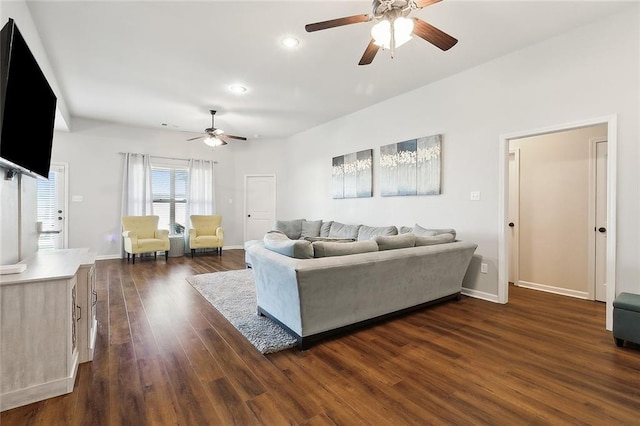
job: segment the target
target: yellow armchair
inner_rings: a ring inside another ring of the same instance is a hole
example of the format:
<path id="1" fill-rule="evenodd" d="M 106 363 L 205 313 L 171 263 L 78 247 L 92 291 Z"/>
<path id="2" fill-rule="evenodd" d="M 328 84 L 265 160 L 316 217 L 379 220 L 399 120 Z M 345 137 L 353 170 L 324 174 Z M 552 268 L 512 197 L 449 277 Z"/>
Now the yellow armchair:
<path id="1" fill-rule="evenodd" d="M 191 257 L 193 258 L 196 249 L 216 248 L 217 254 L 222 255 L 222 249 L 224 241 L 224 231 L 221 226 L 222 216 L 218 215 L 190 215 L 191 227 L 189 230 L 189 247 L 191 251 Z"/>
<path id="2" fill-rule="evenodd" d="M 153 252 L 157 260 L 157 251 L 165 251 L 165 258 L 167 261 L 170 244 L 168 236 L 170 231 L 158 228 L 159 216 L 150 215 L 148 216 L 122 216 L 122 223 L 124 242 L 124 248 L 127 253 L 127 261 L 129 261 L 131 255 L 133 255 L 133 264 L 135 264 L 136 254 Z"/>

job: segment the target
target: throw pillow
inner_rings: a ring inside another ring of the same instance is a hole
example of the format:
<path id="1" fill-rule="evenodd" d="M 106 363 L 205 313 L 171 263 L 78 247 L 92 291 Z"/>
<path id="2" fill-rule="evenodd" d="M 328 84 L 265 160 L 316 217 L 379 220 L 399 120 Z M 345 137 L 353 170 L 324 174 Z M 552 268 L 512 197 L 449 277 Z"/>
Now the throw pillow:
<path id="1" fill-rule="evenodd" d="M 414 224 L 416 225 L 413 228 L 412 233 L 416 235 L 417 236 L 432 236 L 436 235 L 436 231 L 428 229 L 422 227 L 418 224 Z"/>
<path id="2" fill-rule="evenodd" d="M 377 236 L 373 239 L 377 244 L 380 251 L 396 249 L 413 247 L 415 246 L 416 236 L 410 232 L 405 234 L 389 236 Z"/>
<path id="3" fill-rule="evenodd" d="M 328 237 L 352 238 L 356 240 L 358 236 L 358 230 L 363 225 L 348 225 L 337 222 L 334 221 L 331 225 Z"/>
<path id="4" fill-rule="evenodd" d="M 453 234 L 455 239 L 456 233 L 455 229 L 449 228 L 432 229 L 428 229 L 424 228 L 417 224 L 415 224 L 412 232 L 417 236 L 433 236 L 445 233 L 449 233 Z"/>
<path id="5" fill-rule="evenodd" d="M 324 222 L 323 220 L 322 224 L 319 237 L 327 237 L 329 236 L 330 228 L 333 222 L 334 221 L 328 221 Z"/>
<path id="6" fill-rule="evenodd" d="M 302 222 L 301 233 L 300 238 L 311 237 L 319 237 L 322 224 L 322 220 L 310 221 L 305 220 Z"/>
<path id="7" fill-rule="evenodd" d="M 275 222 L 274 230 L 280 231 L 284 233 L 288 237 L 291 239 L 299 239 L 301 235 L 302 231 L 302 224 L 305 219 L 297 219 L 295 220 L 279 220 Z"/>
<path id="8" fill-rule="evenodd" d="M 335 256 L 339 256 L 362 253 L 373 252 L 378 251 L 378 245 L 373 241 L 338 242 L 327 242 L 319 241 L 312 243 L 313 249 L 314 257 L 318 258 Z"/>
<path id="9" fill-rule="evenodd" d="M 455 240 L 455 236 L 450 233 L 444 233 L 433 236 L 416 236 L 415 241 L 415 246 L 420 246 L 433 245 L 453 242 Z"/>
<path id="10" fill-rule="evenodd" d="M 400 234 L 411 233 L 413 231 L 413 227 L 401 226 L 399 232 L 400 230 Z"/>
<path id="11" fill-rule="evenodd" d="M 319 237 L 305 237 L 302 239 L 312 242 L 312 243 L 317 241 L 332 242 L 354 242 L 355 240 L 351 238 L 345 238 Z"/>
<path id="12" fill-rule="evenodd" d="M 373 227 L 362 225 L 359 229 L 357 239 L 358 241 L 371 240 L 375 237 L 381 235 L 398 235 L 398 230 L 395 226 L 379 227 Z"/>
<path id="13" fill-rule="evenodd" d="M 263 239 L 265 248 L 288 257 L 303 259 L 308 259 L 313 258 L 313 249 L 312 245 L 309 241 L 301 240 L 293 240 L 288 238 L 284 233 L 278 231 L 276 232 L 270 232 L 266 234 Z"/>

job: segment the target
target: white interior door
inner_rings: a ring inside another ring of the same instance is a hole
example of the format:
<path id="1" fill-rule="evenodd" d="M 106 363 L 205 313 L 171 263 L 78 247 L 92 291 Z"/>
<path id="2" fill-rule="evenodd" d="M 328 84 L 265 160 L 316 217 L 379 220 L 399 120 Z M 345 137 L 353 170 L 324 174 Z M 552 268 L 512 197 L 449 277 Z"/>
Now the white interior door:
<path id="1" fill-rule="evenodd" d="M 276 219 L 276 179 L 275 175 L 247 175 L 245 178 L 245 241 L 254 240 L 262 240 L 265 234 L 272 229 Z"/>
<path id="2" fill-rule="evenodd" d="M 595 222 L 595 300 L 605 302 L 606 298 L 606 255 L 607 233 L 607 154 L 608 146 L 607 141 L 600 141 L 596 143 L 596 192 L 595 197 L 596 201 Z"/>
<path id="3" fill-rule="evenodd" d="M 66 166 L 63 164 L 59 164 L 51 163 L 48 180 L 37 179 L 37 220 L 39 224 L 39 230 L 38 249 L 43 250 L 62 249 L 67 247 L 67 189 Z"/>
<path id="4" fill-rule="evenodd" d="M 509 254 L 509 264 L 508 279 L 510 283 L 518 284 L 519 280 L 519 240 L 518 235 L 519 225 L 519 188 L 520 184 L 519 177 L 519 172 L 520 150 L 514 150 L 509 152 L 509 168 L 508 195 L 509 199 L 508 212 Z"/>

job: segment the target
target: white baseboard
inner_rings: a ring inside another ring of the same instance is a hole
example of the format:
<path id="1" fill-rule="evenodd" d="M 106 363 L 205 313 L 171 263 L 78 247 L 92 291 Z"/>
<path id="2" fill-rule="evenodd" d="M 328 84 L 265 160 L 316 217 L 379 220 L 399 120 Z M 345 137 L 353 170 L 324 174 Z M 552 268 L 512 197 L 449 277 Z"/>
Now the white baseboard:
<path id="1" fill-rule="evenodd" d="M 496 303 L 500 303 L 497 295 L 492 294 L 480 291 L 474 289 L 462 288 L 461 292 L 463 295 L 480 299 Z"/>
<path id="2" fill-rule="evenodd" d="M 562 295 L 582 299 L 588 299 L 588 293 L 580 291 L 557 287 L 541 284 L 524 281 L 519 281 L 517 286 L 537 290 Z"/>

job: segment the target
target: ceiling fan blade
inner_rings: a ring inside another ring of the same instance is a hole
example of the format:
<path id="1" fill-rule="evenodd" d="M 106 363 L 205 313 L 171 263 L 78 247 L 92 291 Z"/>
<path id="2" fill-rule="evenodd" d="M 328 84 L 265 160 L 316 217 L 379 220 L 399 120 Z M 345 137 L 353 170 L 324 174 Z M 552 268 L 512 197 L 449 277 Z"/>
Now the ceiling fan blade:
<path id="1" fill-rule="evenodd" d="M 233 139 L 242 140 L 246 141 L 248 139 L 245 137 L 237 136 L 226 134 L 221 134 L 223 135 L 219 135 L 219 137 L 224 138 L 228 138 Z"/>
<path id="2" fill-rule="evenodd" d="M 437 3 L 443 0 L 417 0 L 416 2 L 416 6 L 419 8 L 423 8 L 433 4 Z"/>
<path id="3" fill-rule="evenodd" d="M 456 44 L 458 40 L 447 34 L 437 28 L 418 18 L 414 18 L 414 28 L 413 33 L 419 37 L 429 42 L 444 51 L 448 50 Z"/>
<path id="4" fill-rule="evenodd" d="M 325 21 L 314 23 L 309 24 L 305 25 L 306 32 L 312 32 L 325 29 L 331 28 L 363 22 L 367 22 L 371 20 L 370 15 L 362 14 Z"/>
<path id="5" fill-rule="evenodd" d="M 193 138 L 187 139 L 187 141 L 191 141 L 203 138 L 205 136 L 200 135 L 202 136 L 200 136 Z"/>
<path id="6" fill-rule="evenodd" d="M 366 48 L 360 61 L 358 65 L 367 65 L 371 63 L 376 55 L 380 47 L 376 44 L 374 43 L 374 39 L 371 39 L 371 40 Z"/>

